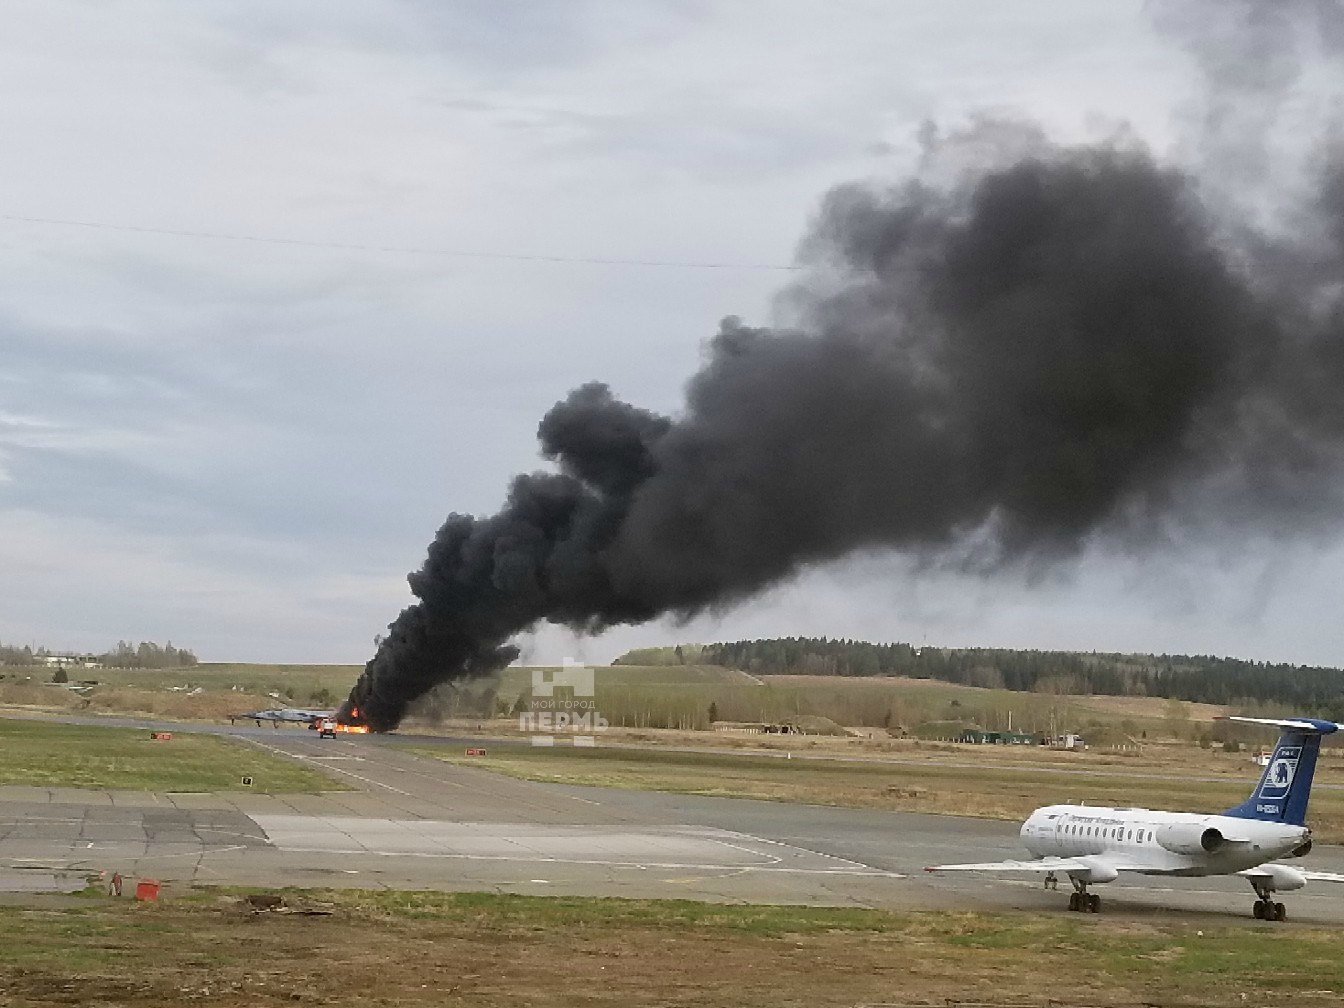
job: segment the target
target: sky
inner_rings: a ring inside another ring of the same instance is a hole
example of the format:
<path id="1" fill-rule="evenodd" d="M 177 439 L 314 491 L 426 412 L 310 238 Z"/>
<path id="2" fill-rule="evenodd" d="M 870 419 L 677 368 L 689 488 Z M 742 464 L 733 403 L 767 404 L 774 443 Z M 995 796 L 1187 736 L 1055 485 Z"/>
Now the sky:
<path id="1" fill-rule="evenodd" d="M 363 663 L 386 625 L 411 598 L 404 580 L 447 513 L 495 511 L 513 474 L 538 468 L 536 421 L 572 388 L 596 378 L 628 400 L 672 415 L 722 316 L 768 325 L 806 225 L 829 187 L 853 180 L 897 181 L 913 170 L 923 123 L 951 130 L 988 111 L 1035 119 L 1056 139 L 1082 141 L 1125 131 L 1176 157 L 1199 74 L 1186 53 L 1155 31 L 1142 3 L 1123 0 L 738 0 L 734 2 L 201 2 L 14 0 L 0 36 L 0 590 L 0 642 L 103 651 L 120 639 L 171 640 L 208 660 Z M 680 625 L 663 621 L 584 639 L 545 625 L 521 641 L 524 661 L 606 660 L 635 645 L 809 634 L 938 644 L 1223 654 L 1317 664 L 1343 664 L 1344 536 L 1314 534 L 1129 555 L 1096 549 L 1051 572 L 983 577 L 921 568 L 897 554 L 869 554 L 810 571 L 746 604 Z"/>

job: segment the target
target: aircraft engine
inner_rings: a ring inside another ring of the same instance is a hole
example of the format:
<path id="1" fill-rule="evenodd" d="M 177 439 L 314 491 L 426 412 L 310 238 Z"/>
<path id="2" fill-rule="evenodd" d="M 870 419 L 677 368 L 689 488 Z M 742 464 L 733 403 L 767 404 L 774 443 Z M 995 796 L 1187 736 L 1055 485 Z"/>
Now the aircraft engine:
<path id="1" fill-rule="evenodd" d="M 1174 853 L 1185 855 L 1216 854 L 1228 842 L 1218 829 L 1211 827 L 1205 827 L 1198 823 L 1181 823 L 1162 826 L 1156 832 L 1157 842 L 1165 849 Z"/>
<path id="2" fill-rule="evenodd" d="M 1087 869 L 1071 871 L 1067 874 L 1084 882 L 1100 884 L 1111 882 L 1118 878 L 1118 872 L 1115 868 L 1102 864 L 1092 864 Z"/>

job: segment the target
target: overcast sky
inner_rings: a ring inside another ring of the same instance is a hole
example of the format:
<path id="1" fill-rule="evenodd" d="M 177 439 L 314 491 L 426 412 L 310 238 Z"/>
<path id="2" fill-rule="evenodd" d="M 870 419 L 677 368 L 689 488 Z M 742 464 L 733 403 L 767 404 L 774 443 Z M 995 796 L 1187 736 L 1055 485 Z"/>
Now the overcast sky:
<path id="1" fill-rule="evenodd" d="M 829 186 L 854 179 L 898 179 L 912 168 L 921 121 L 954 127 L 986 107 L 1036 118 L 1058 139 L 1093 139 L 1126 124 L 1159 152 L 1177 146 L 1177 119 L 1197 84 L 1188 59 L 1153 32 L 1139 3 L 1116 0 L 789 0 L 584 3 L 577 0 L 203 3 L 15 1 L 0 40 L 0 641 L 103 650 L 119 638 L 172 640 L 213 661 L 364 662 L 373 639 L 410 599 L 404 580 L 448 511 L 493 512 L 512 473 L 537 467 L 536 420 L 574 385 L 600 378 L 627 399 L 670 413 L 722 315 L 765 323 L 808 218 Z M 1342 542 L 1298 541 L 1161 557 L 1092 555 L 1038 583 L 916 571 L 897 556 L 869 556 L 810 573 L 749 605 L 680 627 L 657 623 L 584 641 L 547 629 L 525 642 L 524 660 L 607 659 L 633 645 L 798 634 L 1007 646 L 1220 653 L 1328 664 L 1344 664 Z M 729 265 L 712 268 L 559 261 L 544 257 Z M 225 240 L 210 233 L 288 239 L 291 243 Z"/>

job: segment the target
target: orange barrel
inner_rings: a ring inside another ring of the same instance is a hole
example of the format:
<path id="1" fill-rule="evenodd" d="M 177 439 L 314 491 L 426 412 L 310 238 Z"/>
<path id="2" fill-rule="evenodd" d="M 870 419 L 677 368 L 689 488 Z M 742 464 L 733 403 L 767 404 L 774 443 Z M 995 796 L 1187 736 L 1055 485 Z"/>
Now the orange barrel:
<path id="1" fill-rule="evenodd" d="M 159 893 L 160 885 L 158 881 L 145 879 L 138 882 L 135 894 L 135 899 L 139 901 L 156 901 Z"/>

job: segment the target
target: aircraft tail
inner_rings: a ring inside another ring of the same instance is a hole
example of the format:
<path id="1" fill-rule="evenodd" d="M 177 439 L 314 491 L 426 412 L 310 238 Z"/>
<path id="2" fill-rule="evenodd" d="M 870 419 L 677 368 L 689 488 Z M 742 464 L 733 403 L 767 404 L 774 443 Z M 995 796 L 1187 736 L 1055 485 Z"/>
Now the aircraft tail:
<path id="1" fill-rule="evenodd" d="M 1220 719 L 1279 727 L 1281 732 L 1273 753 L 1256 788 L 1245 802 L 1221 814 L 1230 817 L 1268 821 L 1303 826 L 1321 741 L 1324 735 L 1336 732 L 1341 726 L 1333 722 L 1306 718 L 1273 719 L 1269 718 L 1228 717 Z"/>

